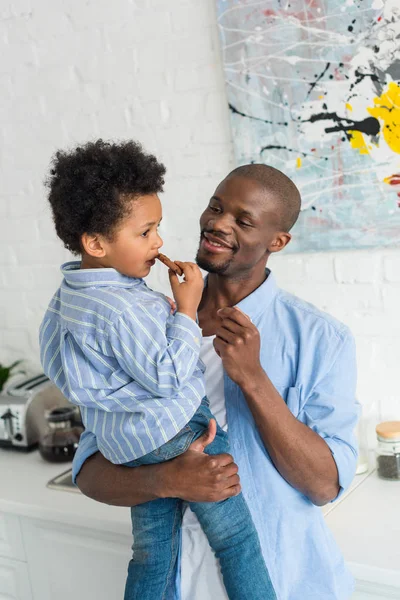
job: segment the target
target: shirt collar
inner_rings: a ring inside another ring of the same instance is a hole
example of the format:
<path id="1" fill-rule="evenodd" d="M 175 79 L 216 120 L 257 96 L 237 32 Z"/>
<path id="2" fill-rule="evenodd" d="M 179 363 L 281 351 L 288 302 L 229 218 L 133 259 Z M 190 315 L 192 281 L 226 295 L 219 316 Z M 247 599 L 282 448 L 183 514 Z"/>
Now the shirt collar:
<path id="1" fill-rule="evenodd" d="M 266 268 L 266 273 L 267 277 L 265 281 L 249 295 L 243 299 L 237 304 L 235 305 L 254 320 L 266 310 L 276 295 L 279 289 L 276 283 L 276 281 L 270 269 Z M 208 274 L 204 280 L 204 286 L 207 287 Z"/>
<path id="2" fill-rule="evenodd" d="M 239 302 L 236 306 L 246 314 L 254 321 L 259 316 L 267 309 L 275 297 L 278 291 L 278 287 L 275 279 L 268 267 L 266 270 L 267 277 L 265 281 L 249 295 Z"/>
<path id="3" fill-rule="evenodd" d="M 80 269 L 81 261 L 71 261 L 61 265 L 61 271 L 67 284 L 71 287 L 75 288 L 111 286 L 125 288 L 130 288 L 145 282 L 139 278 L 132 278 L 124 275 L 112 268 L 104 268 Z"/>

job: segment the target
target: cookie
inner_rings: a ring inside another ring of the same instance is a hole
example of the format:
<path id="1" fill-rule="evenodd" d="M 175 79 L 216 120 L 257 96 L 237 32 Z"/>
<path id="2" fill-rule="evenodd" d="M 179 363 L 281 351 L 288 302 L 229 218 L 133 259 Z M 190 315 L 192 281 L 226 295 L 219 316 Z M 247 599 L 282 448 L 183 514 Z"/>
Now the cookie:
<path id="1" fill-rule="evenodd" d="M 182 270 L 177 264 L 172 261 L 165 255 L 161 253 L 160 252 L 156 258 L 160 260 L 163 264 L 180 276 L 184 274 Z"/>

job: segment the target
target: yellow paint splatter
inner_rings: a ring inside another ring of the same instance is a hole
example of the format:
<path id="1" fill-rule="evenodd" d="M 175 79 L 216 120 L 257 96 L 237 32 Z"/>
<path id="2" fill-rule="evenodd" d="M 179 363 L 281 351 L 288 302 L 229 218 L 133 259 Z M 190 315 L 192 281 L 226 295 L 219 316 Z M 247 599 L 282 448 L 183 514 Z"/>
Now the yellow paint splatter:
<path id="1" fill-rule="evenodd" d="M 296 161 L 296 167 L 299 168 L 302 166 L 302 160 L 299 156 Z"/>
<path id="2" fill-rule="evenodd" d="M 390 82 L 387 89 L 381 96 L 374 99 L 375 106 L 367 109 L 370 115 L 380 120 L 381 124 L 381 129 L 386 142 L 393 152 L 400 153 L 400 86 L 394 82 Z"/>
<path id="3" fill-rule="evenodd" d="M 359 150 L 360 154 L 369 154 L 367 146 L 364 139 L 363 134 L 359 131 L 349 130 L 348 132 L 351 136 L 349 141 L 352 147 Z"/>
<path id="4" fill-rule="evenodd" d="M 345 107 L 350 111 L 354 110 L 353 109 L 352 106 L 348 103 L 346 103 Z"/>

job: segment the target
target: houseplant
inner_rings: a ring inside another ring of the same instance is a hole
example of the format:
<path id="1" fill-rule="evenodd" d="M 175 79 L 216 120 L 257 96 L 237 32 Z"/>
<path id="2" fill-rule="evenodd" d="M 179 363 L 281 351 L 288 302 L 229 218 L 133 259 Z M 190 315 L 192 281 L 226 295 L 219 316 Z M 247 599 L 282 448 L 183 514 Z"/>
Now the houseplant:
<path id="1" fill-rule="evenodd" d="M 5 384 L 9 378 L 12 374 L 15 374 L 15 368 L 23 361 L 19 360 L 14 362 L 10 365 L 6 367 L 0 363 L 0 393 L 3 389 Z M 20 371 L 18 372 L 22 372 L 24 371 Z"/>

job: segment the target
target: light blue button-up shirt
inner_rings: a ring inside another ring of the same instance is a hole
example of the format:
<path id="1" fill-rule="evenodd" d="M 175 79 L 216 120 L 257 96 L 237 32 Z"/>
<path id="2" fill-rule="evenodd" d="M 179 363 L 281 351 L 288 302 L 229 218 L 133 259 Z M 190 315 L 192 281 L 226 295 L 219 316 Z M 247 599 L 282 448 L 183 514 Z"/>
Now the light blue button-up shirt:
<path id="1" fill-rule="evenodd" d="M 80 269 L 80 262 L 74 261 L 61 266 L 64 280 L 51 301 L 40 328 L 41 361 L 46 374 L 71 402 L 79 406 L 86 431 L 96 435 L 98 447 L 106 458 L 116 464 L 126 463 L 149 453 L 172 439 L 190 420 L 205 395 L 203 371 L 205 366 L 199 360 L 201 331 L 196 322 L 184 314 L 178 312 L 171 316 L 171 307 L 165 296 L 149 289 L 143 280 L 127 277 L 112 269 Z"/>
<path id="2" fill-rule="evenodd" d="M 312 429 L 326 441 L 332 453 L 339 473 L 340 495 L 350 484 L 355 473 L 357 457 L 357 448 L 354 431 L 359 412 L 359 406 L 355 398 L 356 374 L 355 346 L 348 328 L 313 306 L 278 288 L 271 273 L 262 285 L 237 305 L 249 316 L 260 331 L 262 366 L 296 418 Z M 232 452 L 239 469 L 243 492 L 259 534 L 264 556 L 279 600 L 344 600 L 350 597 L 353 587 L 353 580 L 344 563 L 341 553 L 324 521 L 322 513 L 309 499 L 284 480 L 275 467 L 263 443 L 241 390 L 225 373 L 224 378 L 226 410 Z M 85 460 L 97 450 L 96 441 L 92 434 L 84 432 L 73 465 L 75 478 Z"/>

